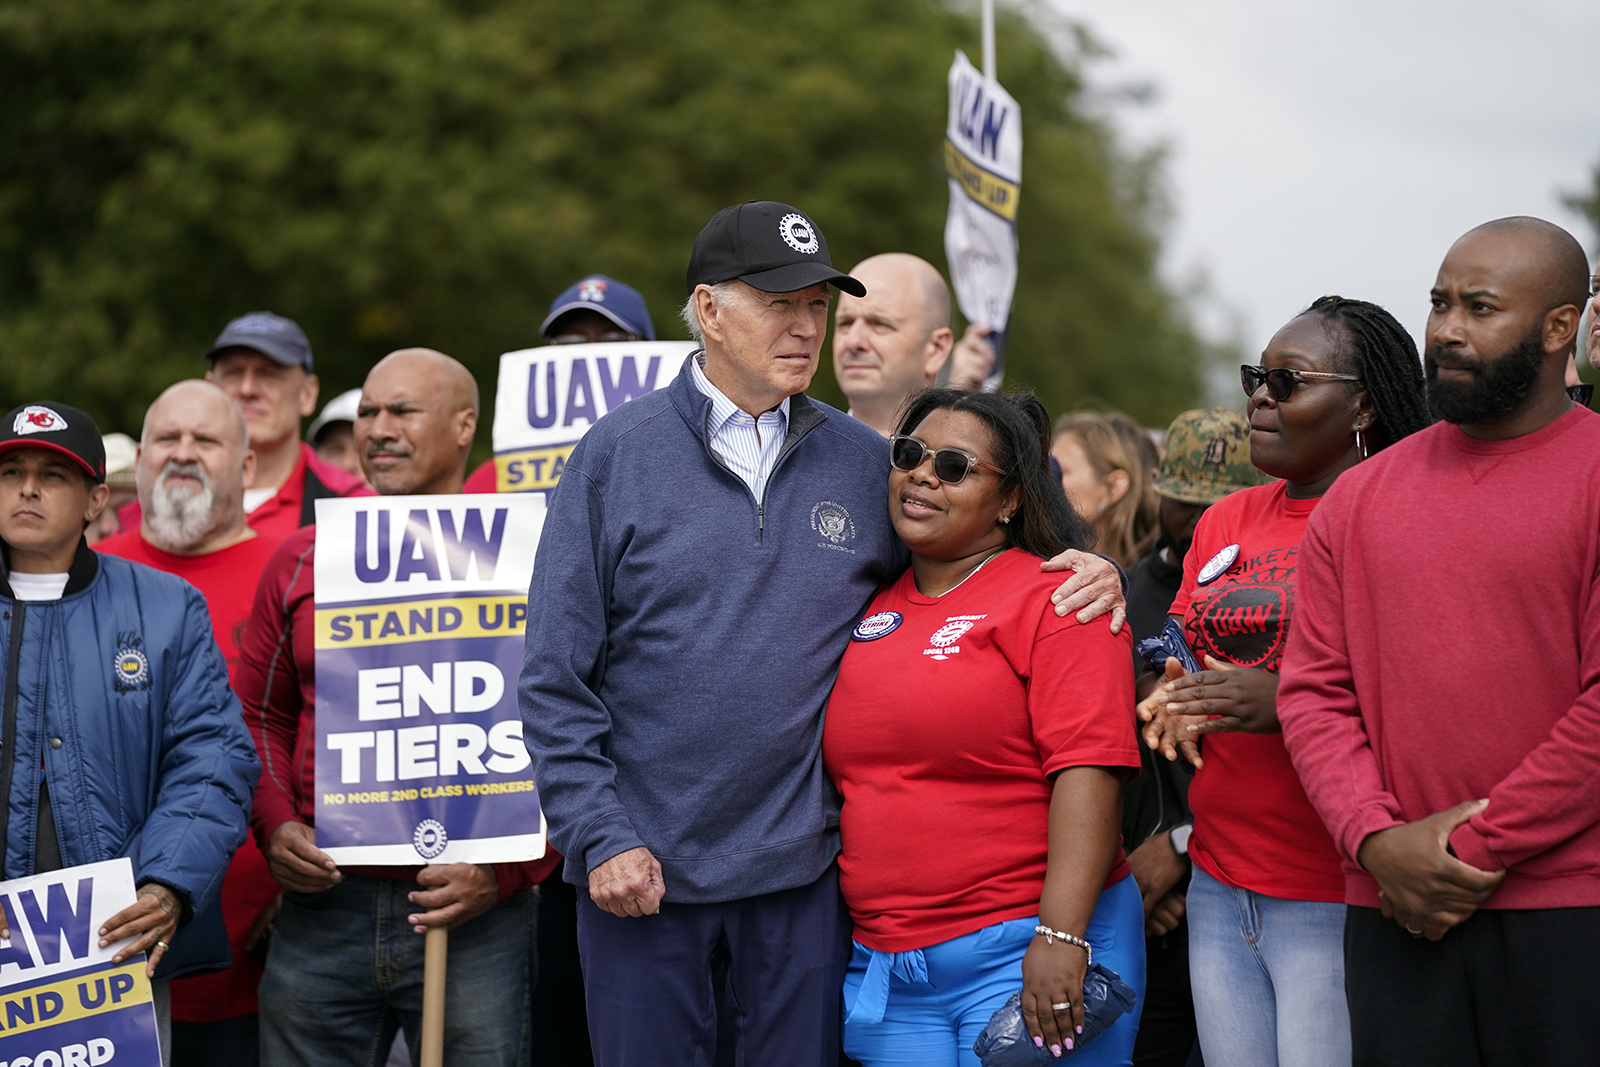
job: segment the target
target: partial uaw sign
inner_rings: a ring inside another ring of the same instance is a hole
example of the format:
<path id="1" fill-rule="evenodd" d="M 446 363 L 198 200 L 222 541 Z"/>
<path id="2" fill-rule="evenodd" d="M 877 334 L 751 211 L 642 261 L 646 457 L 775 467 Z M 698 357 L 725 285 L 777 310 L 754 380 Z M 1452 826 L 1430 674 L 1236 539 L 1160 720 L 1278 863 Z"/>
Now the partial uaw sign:
<path id="1" fill-rule="evenodd" d="M 110 917 L 137 901 L 131 860 L 123 858 L 0 882 L 0 902 L 11 937 L 0 943 L 0 1064 L 18 1067 L 97 1067 L 103 1063 L 123 1067 L 161 1067 L 156 1015 L 143 952 L 114 965 L 112 958 L 127 941 L 100 948 L 98 932 Z"/>
<path id="2" fill-rule="evenodd" d="M 949 73 L 949 112 L 944 152 L 951 201 L 945 231 L 946 255 L 961 312 L 969 322 L 985 323 L 998 332 L 996 360 L 984 388 L 997 390 L 1003 378 L 1003 338 L 1008 322 L 1017 276 L 1017 241 L 1015 225 L 1020 191 L 1022 140 L 1020 110 L 1015 100 L 994 80 L 986 77 L 958 50 Z"/>
<path id="3" fill-rule="evenodd" d="M 498 493 L 553 490 L 574 446 L 599 418 L 634 398 L 665 386 L 677 376 L 687 355 L 698 347 L 689 341 L 636 342 L 548 346 L 503 354 L 500 363 L 493 434 Z"/>
<path id="4" fill-rule="evenodd" d="M 523 654 L 528 588 L 546 507 L 542 494 L 330 498 L 316 502 L 315 615 L 316 702 L 315 843 L 341 864 L 396 864 L 526 861 L 544 855 L 545 829 L 517 707 L 517 682 Z"/>

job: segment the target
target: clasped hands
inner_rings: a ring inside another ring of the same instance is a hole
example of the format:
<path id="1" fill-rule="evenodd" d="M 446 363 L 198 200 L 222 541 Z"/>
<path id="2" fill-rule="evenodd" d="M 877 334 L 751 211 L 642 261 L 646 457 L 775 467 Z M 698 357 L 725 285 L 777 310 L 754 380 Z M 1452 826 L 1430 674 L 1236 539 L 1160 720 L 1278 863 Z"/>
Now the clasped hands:
<path id="1" fill-rule="evenodd" d="M 1186 673 L 1177 658 L 1167 658 L 1163 680 L 1137 707 L 1145 743 L 1173 762 L 1181 755 L 1198 769 L 1203 766 L 1197 740 L 1206 733 L 1231 732 L 1265 734 L 1281 732 L 1276 710 L 1277 675 L 1255 668 L 1234 667 L 1209 656 L 1205 656 L 1206 671 Z"/>
<path id="2" fill-rule="evenodd" d="M 1450 833 L 1489 806 L 1488 799 L 1465 802 L 1420 820 L 1367 835 L 1357 852 L 1358 863 L 1379 882 L 1382 915 L 1393 919 L 1413 936 L 1438 942 L 1447 931 L 1467 920 L 1499 885 L 1506 875 L 1505 869 L 1487 872 L 1466 863 L 1451 854 L 1448 847 Z"/>

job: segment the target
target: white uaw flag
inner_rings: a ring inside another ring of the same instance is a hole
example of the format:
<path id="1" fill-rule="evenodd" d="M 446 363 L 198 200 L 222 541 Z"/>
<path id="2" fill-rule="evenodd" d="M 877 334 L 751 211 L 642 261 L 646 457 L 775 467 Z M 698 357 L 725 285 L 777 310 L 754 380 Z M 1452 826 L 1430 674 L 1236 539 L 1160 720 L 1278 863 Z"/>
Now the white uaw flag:
<path id="1" fill-rule="evenodd" d="M 945 232 L 945 250 L 960 309 L 968 321 L 985 323 L 997 331 L 1006 330 L 1017 274 L 1017 242 L 1015 224 L 1020 188 L 1022 141 L 1019 104 L 994 80 L 986 77 L 958 50 L 949 73 L 949 113 L 944 154 L 949 179 L 950 205 Z M 989 390 L 998 389 L 1003 375 L 1003 348 L 984 386 Z"/>

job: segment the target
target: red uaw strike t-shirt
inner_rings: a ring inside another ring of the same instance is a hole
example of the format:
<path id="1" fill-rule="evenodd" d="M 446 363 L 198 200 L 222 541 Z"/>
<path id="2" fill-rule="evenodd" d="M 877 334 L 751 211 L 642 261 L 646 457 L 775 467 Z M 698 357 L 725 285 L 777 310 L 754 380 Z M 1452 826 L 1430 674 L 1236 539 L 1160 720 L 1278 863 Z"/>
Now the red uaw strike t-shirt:
<path id="1" fill-rule="evenodd" d="M 1195 824 L 1188 851 L 1196 864 L 1220 881 L 1278 898 L 1342 903 L 1345 888 L 1340 859 L 1331 839 L 1300 784 L 1280 735 L 1224 733 L 1204 736 L 1201 747 L 1205 766 L 1196 773 L 1188 797 Z M 1294 571 L 1301 534 L 1319 499 L 1290 499 L 1283 481 L 1231 493 L 1203 514 L 1185 560 L 1183 583 L 1169 613 L 1183 617 L 1187 640 L 1202 665 L 1207 654 L 1229 664 L 1278 672 L 1294 609 Z M 1202 585 L 1198 577 L 1207 564 L 1237 546 L 1237 558 L 1217 577 Z"/>
<path id="2" fill-rule="evenodd" d="M 875 950 L 895 952 L 930 946 L 998 923 L 1037 914 L 1046 871 L 1052 773 L 1081 764 L 1128 769 L 1130 779 L 1140 765 L 1134 730 L 1130 634 L 1112 635 L 1105 617 L 1086 624 L 1056 616 L 1048 597 L 1065 575 L 1039 571 L 1039 558 L 1009 549 L 940 598 L 918 593 L 910 570 L 877 596 L 846 650 L 825 717 L 823 752 L 827 772 L 843 796 L 841 886 L 854 918 L 856 940 Z M 1120 847 L 1106 885 L 1129 874 Z"/>
<path id="3" fill-rule="evenodd" d="M 260 957 L 244 948 L 249 932 L 280 892 L 259 849 L 248 839 L 237 849 L 224 877 L 220 902 L 234 960 L 232 968 L 216 973 L 171 981 L 172 1018 L 184 1022 L 213 1022 L 257 1012 L 257 988 L 263 972 Z M 236 671 L 259 577 L 280 540 L 262 534 L 215 552 L 194 556 L 170 554 L 148 543 L 136 527 L 95 544 L 94 549 L 182 577 L 200 591 L 207 602 L 215 638 L 228 665 L 230 684 L 236 684 Z"/>

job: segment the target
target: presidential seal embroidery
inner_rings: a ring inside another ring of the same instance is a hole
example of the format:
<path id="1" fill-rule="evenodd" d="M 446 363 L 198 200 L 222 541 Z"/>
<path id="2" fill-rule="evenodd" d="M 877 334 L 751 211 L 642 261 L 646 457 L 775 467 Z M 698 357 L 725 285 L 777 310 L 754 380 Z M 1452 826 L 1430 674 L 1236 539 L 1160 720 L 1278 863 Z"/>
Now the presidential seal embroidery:
<path id="1" fill-rule="evenodd" d="M 429 818 L 421 821 L 413 832 L 413 846 L 421 857 L 431 860 L 438 857 L 444 852 L 448 841 L 447 833 L 441 823 L 434 819 Z"/>
<path id="2" fill-rule="evenodd" d="M 1202 585 L 1208 584 L 1223 574 L 1236 560 L 1240 552 L 1240 545 L 1236 543 L 1224 548 L 1209 560 L 1201 569 L 1197 578 L 1198 583 Z"/>
<path id="3" fill-rule="evenodd" d="M 843 547 L 845 543 L 855 537 L 856 532 L 848 511 L 844 506 L 835 502 L 824 500 L 814 505 L 810 517 L 811 525 L 816 532 L 827 540 L 818 543 L 820 547 L 828 547 L 847 552 L 854 551 Z"/>
<path id="4" fill-rule="evenodd" d="M 893 611 L 883 611 L 865 617 L 852 632 L 852 640 L 865 642 L 880 639 L 897 629 L 904 620 L 901 613 Z"/>

